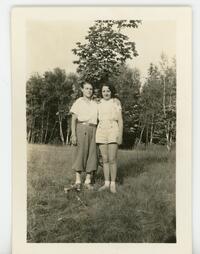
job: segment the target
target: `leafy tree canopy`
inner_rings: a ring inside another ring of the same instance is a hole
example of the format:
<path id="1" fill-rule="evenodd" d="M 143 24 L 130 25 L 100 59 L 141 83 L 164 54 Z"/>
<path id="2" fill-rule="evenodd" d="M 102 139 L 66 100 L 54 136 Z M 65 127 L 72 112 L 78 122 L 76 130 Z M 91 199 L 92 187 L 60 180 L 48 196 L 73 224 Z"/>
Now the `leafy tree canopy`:
<path id="1" fill-rule="evenodd" d="M 94 25 L 89 28 L 88 34 L 85 38 L 87 43 L 83 44 L 79 42 L 76 43 L 77 47 L 72 50 L 75 55 L 78 56 L 78 60 L 73 62 L 78 65 L 77 72 L 79 73 L 82 80 L 86 80 L 93 83 L 97 88 L 100 82 L 107 81 L 108 77 L 113 74 L 117 74 L 119 70 L 120 66 L 124 65 L 126 60 L 137 56 L 138 54 L 135 46 L 135 42 L 131 42 L 128 37 L 121 32 L 122 29 L 127 28 L 137 28 L 141 22 L 140 20 L 100 20 L 96 20 Z"/>

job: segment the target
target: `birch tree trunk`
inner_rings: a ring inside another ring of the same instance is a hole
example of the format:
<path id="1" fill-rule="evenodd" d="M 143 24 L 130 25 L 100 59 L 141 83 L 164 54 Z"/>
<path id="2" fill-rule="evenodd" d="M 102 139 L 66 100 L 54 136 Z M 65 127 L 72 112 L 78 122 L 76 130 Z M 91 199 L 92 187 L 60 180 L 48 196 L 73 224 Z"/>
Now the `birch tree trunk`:
<path id="1" fill-rule="evenodd" d="M 41 127 L 41 131 L 40 136 L 41 134 L 40 139 L 40 143 L 44 142 L 43 141 L 44 129 L 44 114 L 45 102 L 43 102 L 42 107 L 42 120 Z"/>
<path id="2" fill-rule="evenodd" d="M 164 122 L 165 128 L 166 144 L 168 152 L 170 150 L 169 139 L 169 122 L 167 122 L 166 115 L 166 84 L 165 75 L 164 73 L 163 84 L 163 106 Z"/>
<path id="3" fill-rule="evenodd" d="M 34 139 L 35 131 L 34 132 L 35 124 L 35 117 L 34 117 L 32 122 L 31 125 L 31 132 L 29 141 L 30 143 L 34 143 Z"/>
<path id="4" fill-rule="evenodd" d="M 67 145 L 70 144 L 70 140 L 71 130 L 71 117 L 68 116 L 67 121 L 68 119 L 67 124 L 67 130 L 66 139 L 66 143 Z"/>
<path id="5" fill-rule="evenodd" d="M 146 131 L 146 135 L 145 146 L 149 145 L 148 144 L 148 137 L 149 125 L 147 123 Z"/>
<path id="6" fill-rule="evenodd" d="M 138 140 L 138 145 L 142 143 L 141 142 L 143 134 L 145 127 L 145 126 L 144 124 L 140 133 L 139 142 Z"/>
<path id="7" fill-rule="evenodd" d="M 164 75 L 163 82 L 163 111 L 165 119 L 166 117 L 166 108 L 165 104 L 166 94 L 166 84 L 165 77 Z"/>
<path id="8" fill-rule="evenodd" d="M 63 146 L 65 144 L 64 139 L 63 131 L 62 126 L 62 116 L 59 114 L 58 113 L 59 123 L 60 136 Z"/>
<path id="9" fill-rule="evenodd" d="M 57 122 L 58 121 L 55 121 L 54 126 L 52 130 L 50 135 L 49 142 L 51 141 L 53 135 Z"/>
<path id="10" fill-rule="evenodd" d="M 47 137 L 49 126 L 49 110 L 47 116 L 47 121 L 45 134 L 44 143 L 46 144 Z"/>
<path id="11" fill-rule="evenodd" d="M 154 118 L 154 114 L 152 114 L 151 128 L 150 131 L 150 144 L 152 144 L 153 138 L 153 126 Z"/>
<path id="12" fill-rule="evenodd" d="M 29 144 L 31 140 L 32 129 L 31 127 L 28 132 L 28 135 L 27 140 Z"/>
<path id="13" fill-rule="evenodd" d="M 42 121 L 41 125 L 40 138 L 40 143 L 44 142 L 43 141 L 44 127 L 44 115 L 42 115 Z"/>

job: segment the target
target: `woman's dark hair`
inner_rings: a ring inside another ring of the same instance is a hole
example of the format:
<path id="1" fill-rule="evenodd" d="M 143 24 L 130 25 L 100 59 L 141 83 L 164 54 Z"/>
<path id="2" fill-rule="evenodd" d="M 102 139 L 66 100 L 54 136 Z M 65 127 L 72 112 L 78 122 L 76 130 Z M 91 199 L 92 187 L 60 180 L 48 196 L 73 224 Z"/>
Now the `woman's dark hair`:
<path id="1" fill-rule="evenodd" d="M 104 86 L 108 87 L 111 92 L 111 98 L 115 98 L 116 96 L 116 90 L 114 86 L 110 84 L 104 83 L 102 84 L 101 85 L 100 89 L 101 93 L 101 94 L 100 94 L 102 98 L 102 91 L 102 90 Z"/>
<path id="2" fill-rule="evenodd" d="M 85 81 L 80 83 L 80 87 L 83 88 L 85 84 L 90 84 L 92 87 L 94 91 L 94 86 L 89 82 Z"/>

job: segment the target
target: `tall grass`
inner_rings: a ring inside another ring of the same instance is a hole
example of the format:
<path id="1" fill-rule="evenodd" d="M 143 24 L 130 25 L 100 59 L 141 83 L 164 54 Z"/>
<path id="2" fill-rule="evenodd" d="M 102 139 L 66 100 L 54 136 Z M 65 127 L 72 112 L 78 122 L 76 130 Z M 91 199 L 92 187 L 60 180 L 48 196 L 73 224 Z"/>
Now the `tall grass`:
<path id="1" fill-rule="evenodd" d="M 175 242 L 176 223 L 175 206 L 175 152 L 168 153 L 163 147 L 154 147 L 153 149 L 128 151 L 120 150 L 118 158 L 118 193 L 113 195 L 109 192 L 88 191 L 64 193 L 63 188 L 74 182 L 74 173 L 71 169 L 71 148 L 67 147 L 40 145 L 28 145 L 28 162 L 27 180 L 28 184 L 27 209 L 27 242 L 61 242 L 65 243 L 84 242 L 102 243 L 115 242 L 150 243 Z M 96 177 L 95 185 L 97 189 L 103 182 L 102 168 L 99 168 Z"/>

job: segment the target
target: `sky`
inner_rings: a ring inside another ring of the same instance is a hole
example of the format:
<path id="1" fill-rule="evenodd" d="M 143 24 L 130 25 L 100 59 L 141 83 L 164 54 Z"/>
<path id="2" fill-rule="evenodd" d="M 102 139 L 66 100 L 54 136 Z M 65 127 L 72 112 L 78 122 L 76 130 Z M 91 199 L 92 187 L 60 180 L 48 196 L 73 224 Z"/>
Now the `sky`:
<path id="1" fill-rule="evenodd" d="M 67 73 L 72 72 L 76 72 L 77 65 L 72 62 L 77 59 L 71 50 L 76 47 L 76 42 L 84 42 L 89 27 L 93 24 L 93 20 L 76 20 L 66 21 L 61 20 L 55 21 L 48 21 L 32 20 L 27 23 L 26 37 L 27 41 L 26 55 L 27 57 L 27 71 L 26 75 L 28 79 L 31 74 L 37 73 L 42 74 L 48 70 L 52 70 L 57 67 L 65 69 Z M 141 25 L 136 29 L 126 29 L 124 32 L 130 39 L 136 43 L 136 48 L 139 54 L 139 56 L 127 61 L 127 65 L 132 68 L 136 67 L 140 70 L 142 78 L 145 78 L 146 73 L 150 63 L 158 64 L 159 62 L 161 53 L 163 52 L 168 56 L 169 60 L 176 55 L 176 26 L 175 22 L 170 20 L 154 21 L 143 20 Z"/>

